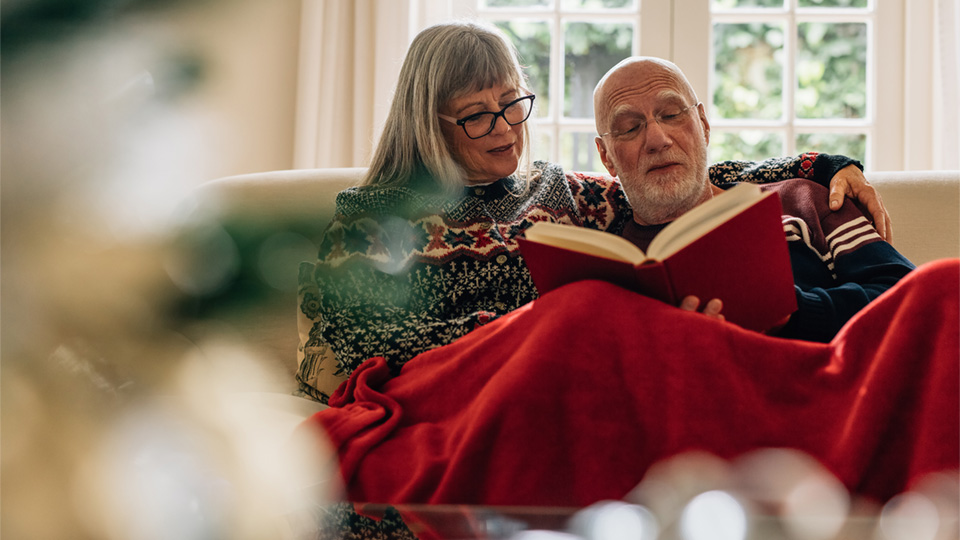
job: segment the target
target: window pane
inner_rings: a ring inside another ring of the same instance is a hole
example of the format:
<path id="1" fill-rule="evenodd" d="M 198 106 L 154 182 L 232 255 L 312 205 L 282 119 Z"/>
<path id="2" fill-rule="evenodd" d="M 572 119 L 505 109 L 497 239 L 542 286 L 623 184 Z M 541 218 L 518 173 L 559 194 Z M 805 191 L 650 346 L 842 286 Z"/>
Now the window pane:
<path id="1" fill-rule="evenodd" d="M 546 22 L 516 21 L 518 22 L 498 21 L 494 23 L 507 35 L 517 48 L 520 55 L 520 60 L 529 81 L 530 88 L 537 96 L 535 105 L 538 116 L 543 117 L 548 116 L 550 108 L 549 79 L 550 33 Z"/>
<path id="2" fill-rule="evenodd" d="M 551 131 L 541 127 L 535 127 L 532 131 L 533 135 L 533 143 L 531 146 L 531 156 L 532 160 L 541 160 L 553 162 L 558 160 L 551 155 L 552 139 Z"/>
<path id="3" fill-rule="evenodd" d="M 779 133 L 750 130 L 744 130 L 735 132 L 729 132 L 715 131 L 711 132 L 709 151 L 709 159 L 712 164 L 719 161 L 734 160 L 759 161 L 774 156 L 783 155 L 783 138 Z"/>
<path id="4" fill-rule="evenodd" d="M 565 9 L 598 9 L 621 8 L 630 8 L 635 6 L 635 0 L 562 0 L 561 7 Z"/>
<path id="5" fill-rule="evenodd" d="M 564 24 L 565 42 L 565 71 L 564 75 L 565 95 L 563 114 L 568 117 L 593 118 L 593 90 L 601 77 L 618 62 L 631 54 L 634 30 L 632 24 L 575 22 Z"/>
<path id="6" fill-rule="evenodd" d="M 766 119 L 780 119 L 783 113 L 782 100 L 783 87 L 782 72 L 784 33 L 782 25 L 760 23 L 714 24 L 715 82 L 713 93 L 713 109 L 719 118 Z"/>
<path id="7" fill-rule="evenodd" d="M 560 152 L 559 161 L 567 171 L 594 172 L 602 172 L 606 170 L 600 160 L 594 140 L 596 135 L 592 133 L 563 133 L 560 137 Z"/>
<path id="8" fill-rule="evenodd" d="M 767 7 L 783 7 L 784 0 L 713 0 L 712 7 L 721 9 L 740 8 Z"/>
<path id="9" fill-rule="evenodd" d="M 798 36 L 796 113 L 799 118 L 864 118 L 866 114 L 866 75 L 867 31 L 865 23 L 811 23 L 798 24 Z"/>
<path id="10" fill-rule="evenodd" d="M 797 134 L 796 142 L 798 151 L 803 152 L 814 151 L 823 153 L 844 155 L 866 163 L 866 134 L 815 133 Z"/>
<path id="11" fill-rule="evenodd" d="M 807 7 L 830 8 L 866 8 L 869 0 L 799 0 L 798 6 L 802 8 Z"/>
<path id="12" fill-rule="evenodd" d="M 552 0 L 479 0 L 480 6 L 483 7 L 495 8 L 510 7 L 520 7 L 524 8 L 529 7 L 547 7 L 552 6 Z"/>

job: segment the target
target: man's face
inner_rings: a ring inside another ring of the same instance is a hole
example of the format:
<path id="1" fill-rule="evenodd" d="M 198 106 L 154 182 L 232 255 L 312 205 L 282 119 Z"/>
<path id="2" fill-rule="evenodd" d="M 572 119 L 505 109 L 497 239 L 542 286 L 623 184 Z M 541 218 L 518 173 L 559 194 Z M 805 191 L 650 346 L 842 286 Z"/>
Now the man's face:
<path id="1" fill-rule="evenodd" d="M 603 106 L 598 108 L 598 127 L 603 135 L 596 140 L 602 161 L 611 174 L 619 177 L 639 223 L 649 225 L 671 221 L 700 203 L 708 196 L 707 151 L 709 128 L 702 105 L 696 104 L 688 84 L 676 73 L 658 64 L 639 63 L 624 66 L 610 76 L 603 86 Z"/>

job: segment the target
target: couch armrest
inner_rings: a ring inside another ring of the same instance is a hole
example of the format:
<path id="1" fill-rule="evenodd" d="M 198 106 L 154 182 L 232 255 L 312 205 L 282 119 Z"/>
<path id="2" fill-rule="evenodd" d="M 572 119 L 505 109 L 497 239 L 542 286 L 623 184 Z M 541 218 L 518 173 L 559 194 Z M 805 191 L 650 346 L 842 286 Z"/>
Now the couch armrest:
<path id="1" fill-rule="evenodd" d="M 333 215 L 336 195 L 339 191 L 359 184 L 367 168 L 352 168 L 302 169 L 273 171 L 232 176 L 212 180 L 200 186 L 196 193 L 198 200 L 220 216 L 258 220 L 299 218 L 305 216 L 326 216 L 328 220 Z"/>

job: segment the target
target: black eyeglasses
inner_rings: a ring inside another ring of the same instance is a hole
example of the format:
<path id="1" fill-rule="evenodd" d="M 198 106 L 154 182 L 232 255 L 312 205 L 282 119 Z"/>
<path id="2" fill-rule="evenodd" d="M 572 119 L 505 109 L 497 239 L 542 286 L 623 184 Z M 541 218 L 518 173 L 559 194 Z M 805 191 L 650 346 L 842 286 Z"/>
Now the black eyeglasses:
<path id="1" fill-rule="evenodd" d="M 490 133 L 494 128 L 498 117 L 502 117 L 510 125 L 520 124 L 527 120 L 531 113 L 535 95 L 531 94 L 517 99 L 509 103 L 498 112 L 479 112 L 460 119 L 437 113 L 439 118 L 454 123 L 462 127 L 469 138 L 478 139 Z"/>

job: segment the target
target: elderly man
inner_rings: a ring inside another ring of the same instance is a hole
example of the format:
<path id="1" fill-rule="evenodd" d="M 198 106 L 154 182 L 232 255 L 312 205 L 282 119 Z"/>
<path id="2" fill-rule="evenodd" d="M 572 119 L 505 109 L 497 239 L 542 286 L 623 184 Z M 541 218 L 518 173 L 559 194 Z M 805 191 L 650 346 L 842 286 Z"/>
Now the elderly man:
<path id="1" fill-rule="evenodd" d="M 704 110 L 687 78 L 676 65 L 662 59 L 632 56 L 612 68 L 598 84 L 594 96 L 597 131 L 596 143 L 601 159 L 610 174 L 619 177 L 633 209 L 633 219 L 621 234 L 643 249 L 665 225 L 733 184 L 718 186 L 709 183 L 707 153 L 711 129 Z M 851 317 L 915 267 L 882 238 L 852 201 L 845 201 L 834 212 L 827 206 L 827 189 L 809 180 L 793 180 L 765 185 L 761 189 L 778 191 L 784 211 L 783 221 L 791 255 L 798 309 L 776 332 L 780 336 L 828 342 Z M 722 319 L 722 303 L 714 298 L 703 307 L 703 313 Z M 688 296 L 681 305 L 686 310 L 696 309 L 701 300 Z"/>

